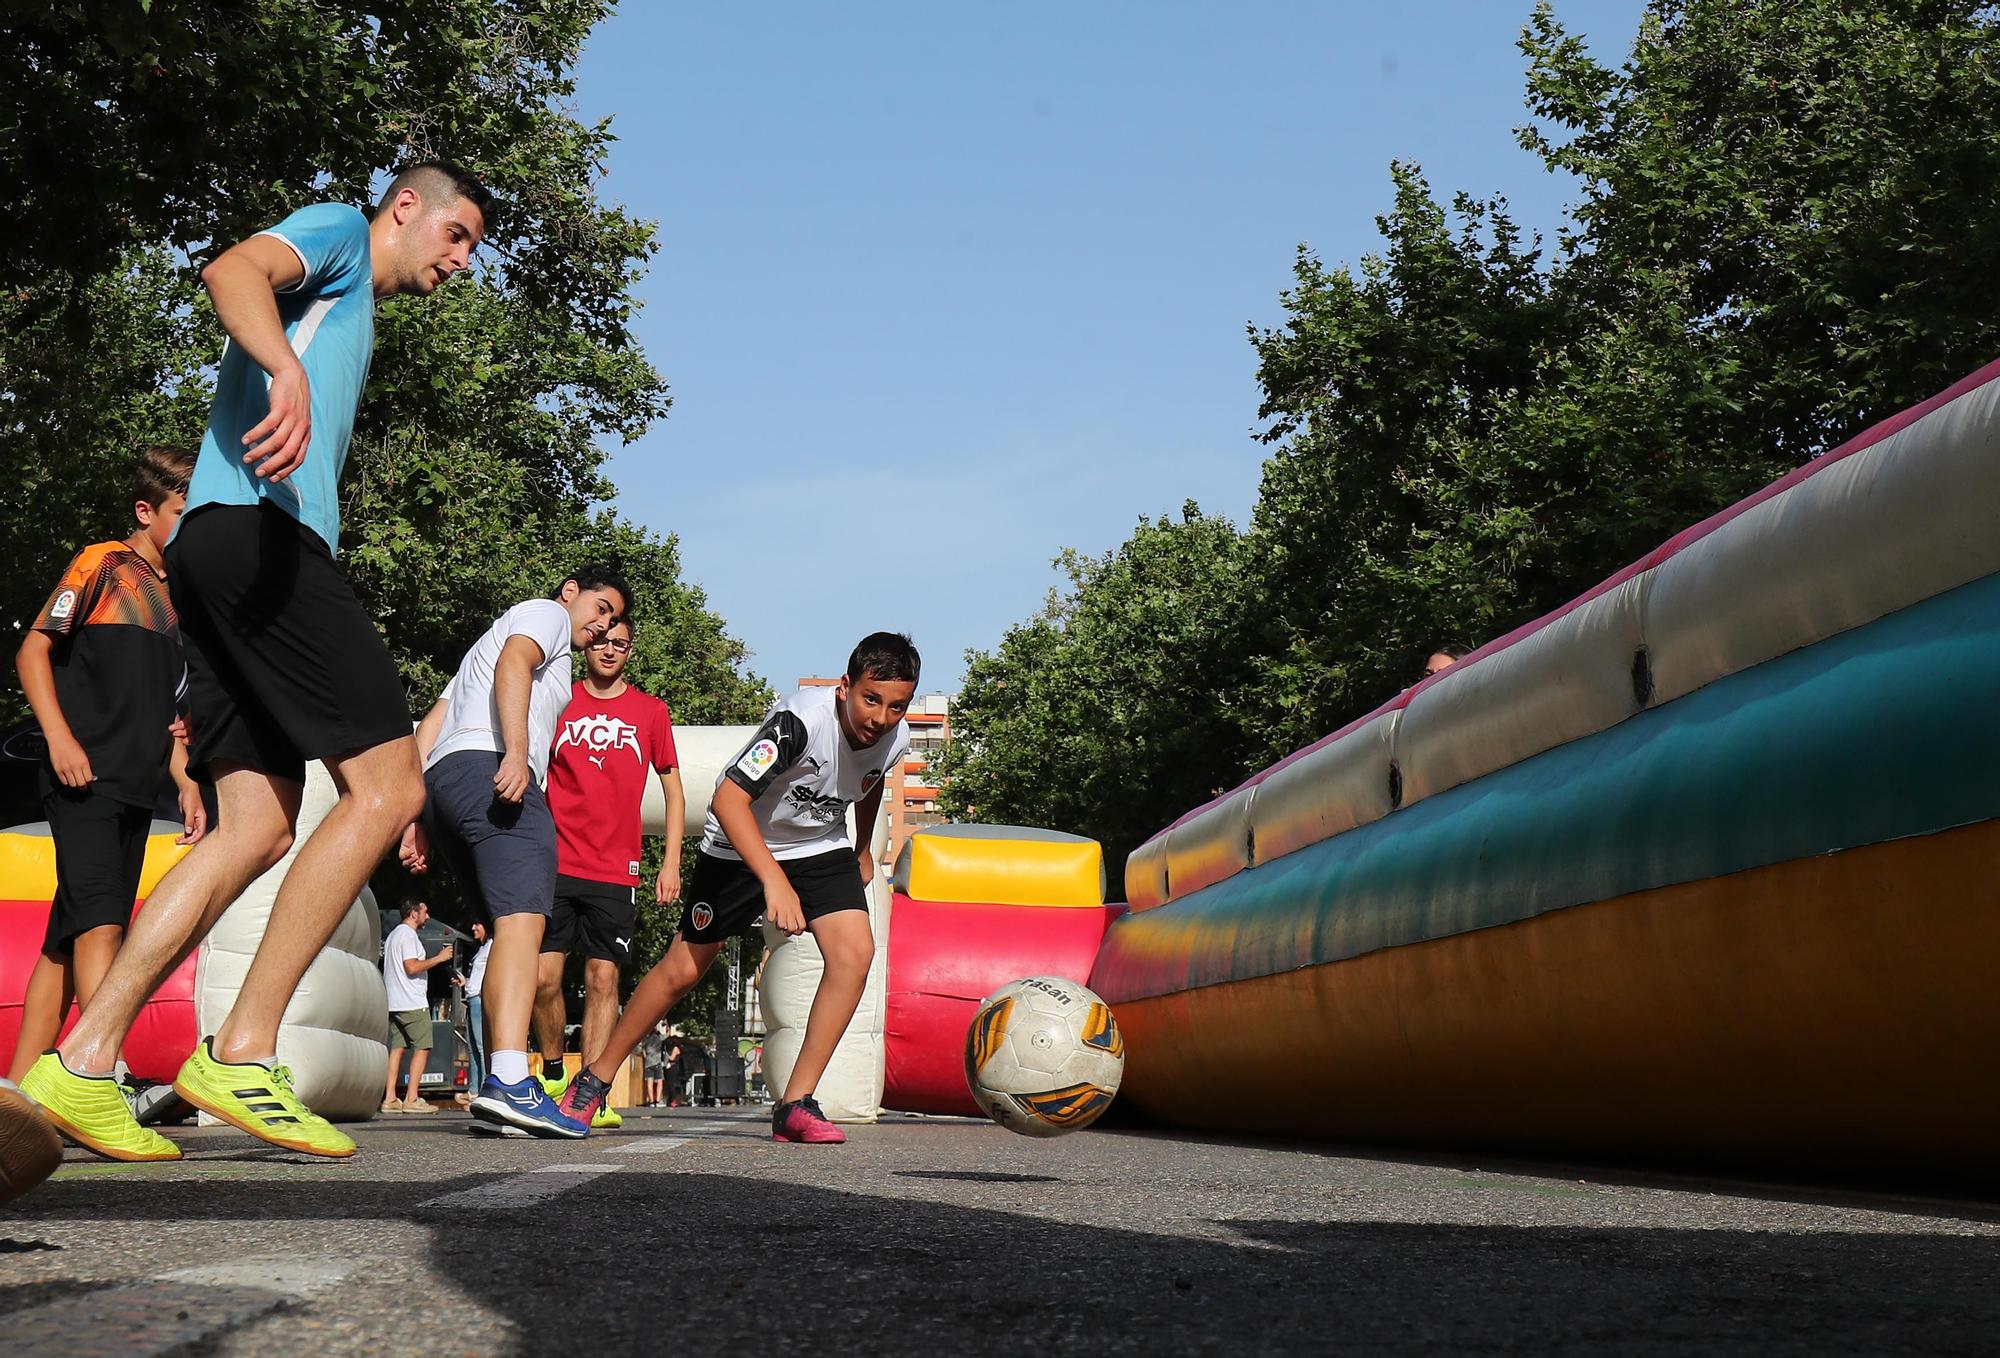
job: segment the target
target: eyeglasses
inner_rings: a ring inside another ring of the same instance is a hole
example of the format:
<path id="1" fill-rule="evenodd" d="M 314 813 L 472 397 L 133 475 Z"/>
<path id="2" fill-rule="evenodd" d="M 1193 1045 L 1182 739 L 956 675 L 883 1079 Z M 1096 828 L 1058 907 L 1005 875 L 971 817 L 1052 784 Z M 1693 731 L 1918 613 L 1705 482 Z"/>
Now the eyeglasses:
<path id="1" fill-rule="evenodd" d="M 603 639 L 590 644 L 589 649 L 596 650 L 607 649 L 617 653 L 630 653 L 633 644 L 628 640 L 620 639 Z"/>

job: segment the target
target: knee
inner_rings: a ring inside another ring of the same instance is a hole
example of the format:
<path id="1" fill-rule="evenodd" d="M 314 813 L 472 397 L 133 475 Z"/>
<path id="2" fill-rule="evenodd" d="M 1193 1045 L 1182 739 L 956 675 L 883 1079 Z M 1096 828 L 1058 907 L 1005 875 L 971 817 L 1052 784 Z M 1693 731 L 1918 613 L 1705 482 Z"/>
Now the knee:
<path id="1" fill-rule="evenodd" d="M 611 998 L 615 1000 L 618 986 L 619 969 L 615 963 L 598 959 L 590 959 L 585 968 L 586 992 L 594 998 Z"/>
<path id="2" fill-rule="evenodd" d="M 421 815 L 425 806 L 426 794 L 421 774 L 413 765 L 385 779 L 380 787 L 365 796 L 371 812 L 390 824 L 398 827 L 409 824 Z"/>
<path id="3" fill-rule="evenodd" d="M 823 947 L 822 952 L 827 972 L 853 981 L 864 978 L 873 961 L 874 949 L 872 938 L 864 936 L 851 941 L 844 940 L 830 948 Z"/>

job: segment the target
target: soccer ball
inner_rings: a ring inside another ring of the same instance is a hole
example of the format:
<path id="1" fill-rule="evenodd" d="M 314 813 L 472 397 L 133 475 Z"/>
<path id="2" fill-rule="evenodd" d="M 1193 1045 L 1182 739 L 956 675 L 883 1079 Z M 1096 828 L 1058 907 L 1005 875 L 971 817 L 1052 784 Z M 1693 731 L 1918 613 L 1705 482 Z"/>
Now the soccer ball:
<path id="1" fill-rule="evenodd" d="M 58 1135 L 29 1100 L 10 1082 L 0 1078 L 0 1203 L 14 1198 L 40 1183 L 61 1163 L 62 1151 Z"/>
<path id="2" fill-rule="evenodd" d="M 1124 1040 L 1109 1007 L 1087 987 L 1060 977 L 1032 977 L 1005 985 L 982 1002 L 967 1032 L 966 1079 L 977 1102 L 999 1125 L 1028 1136 L 1053 1137 L 1088 1126 L 1109 1106 L 1120 1084 L 1124 1061 Z"/>

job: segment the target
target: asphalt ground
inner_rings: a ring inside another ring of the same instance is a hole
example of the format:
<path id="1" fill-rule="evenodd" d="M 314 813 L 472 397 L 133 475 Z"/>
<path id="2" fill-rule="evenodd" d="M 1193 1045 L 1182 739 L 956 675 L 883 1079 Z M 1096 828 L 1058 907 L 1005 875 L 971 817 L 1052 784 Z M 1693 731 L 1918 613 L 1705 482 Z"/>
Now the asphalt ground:
<path id="1" fill-rule="evenodd" d="M 763 1114 L 725 1109 L 629 1115 L 625 1129 L 579 1143 L 474 1139 L 462 1114 L 386 1119 L 354 1129 L 362 1150 L 345 1163 L 290 1156 L 227 1129 L 175 1129 L 188 1158 L 170 1165 L 109 1165 L 72 1150 L 52 1181 L 0 1211 L 0 1355 L 242 1355 L 659 1353 L 684 1351 L 912 1355 L 979 1353 L 1525 1353 L 1990 1354 L 2000 1351 L 2000 1203 L 1776 1185 L 1145 1132 L 1094 1131 L 1038 1142 L 977 1122 L 892 1116 L 834 1148 L 772 1144 Z"/>

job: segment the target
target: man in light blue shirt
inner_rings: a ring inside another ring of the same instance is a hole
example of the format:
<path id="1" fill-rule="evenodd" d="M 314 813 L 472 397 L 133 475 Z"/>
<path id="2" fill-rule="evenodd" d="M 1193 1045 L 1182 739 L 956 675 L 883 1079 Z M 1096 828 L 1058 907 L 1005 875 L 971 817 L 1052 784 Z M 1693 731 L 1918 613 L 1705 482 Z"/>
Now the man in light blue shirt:
<path id="1" fill-rule="evenodd" d="M 312 205 L 223 252 L 202 273 L 227 337 L 212 411 L 178 532 L 165 553 L 190 671 L 195 770 L 216 786 L 220 824 L 157 885 L 113 966 L 56 1054 L 38 1063 L 33 1094 L 61 1129 L 89 1148 L 121 1158 L 178 1158 L 169 1140 L 134 1151 L 136 1126 L 108 1074 L 143 1003 L 246 885 L 284 856 L 293 839 L 307 760 L 323 760 L 341 796 L 299 852 L 275 900 L 268 928 L 231 1012 L 183 1066 L 175 1086 L 191 1102 L 238 1128 L 289 1149 L 338 1158 L 353 1153 L 353 1142 L 300 1103 L 277 1056 L 279 1022 L 294 990 L 382 856 L 423 806 L 424 793 L 405 692 L 388 649 L 333 557 L 339 545 L 338 485 L 372 353 L 374 302 L 399 292 L 426 295 L 465 267 L 486 230 L 491 195 L 469 173 L 445 161 L 403 168 L 371 216 L 345 204 Z"/>

